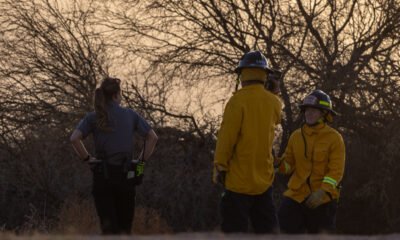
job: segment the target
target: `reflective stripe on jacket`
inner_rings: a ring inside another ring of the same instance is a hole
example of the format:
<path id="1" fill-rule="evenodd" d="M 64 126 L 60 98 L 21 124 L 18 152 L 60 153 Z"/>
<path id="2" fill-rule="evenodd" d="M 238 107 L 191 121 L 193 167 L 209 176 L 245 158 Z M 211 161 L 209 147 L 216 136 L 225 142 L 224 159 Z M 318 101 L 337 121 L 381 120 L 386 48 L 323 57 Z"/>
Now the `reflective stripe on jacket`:
<path id="1" fill-rule="evenodd" d="M 273 162 L 273 158 L 271 153 L 274 136 L 275 126 L 280 123 L 282 104 L 278 97 L 265 89 L 263 85 L 259 84 L 244 87 L 235 93 L 228 102 L 225 109 L 221 126 L 219 131 L 214 160 L 215 167 L 221 170 L 227 171 L 226 175 L 225 186 L 228 190 L 239 193 L 254 195 L 260 194 L 266 191 L 271 185 L 274 177 Z"/>
<path id="2" fill-rule="evenodd" d="M 314 127 L 303 125 L 303 134 L 300 128 L 291 135 L 279 168 L 279 172 L 288 174 L 292 174 L 288 183 L 288 189 L 284 195 L 300 203 L 304 201 L 311 192 L 322 189 L 328 193 L 323 202 L 329 202 L 330 200 L 339 198 L 339 192 L 337 187 L 343 176 L 345 164 L 345 148 L 342 136 L 334 129 L 324 123 L 322 123 Z M 307 148 L 307 154 L 304 153 Z M 304 145 L 304 138 L 306 142 Z"/>

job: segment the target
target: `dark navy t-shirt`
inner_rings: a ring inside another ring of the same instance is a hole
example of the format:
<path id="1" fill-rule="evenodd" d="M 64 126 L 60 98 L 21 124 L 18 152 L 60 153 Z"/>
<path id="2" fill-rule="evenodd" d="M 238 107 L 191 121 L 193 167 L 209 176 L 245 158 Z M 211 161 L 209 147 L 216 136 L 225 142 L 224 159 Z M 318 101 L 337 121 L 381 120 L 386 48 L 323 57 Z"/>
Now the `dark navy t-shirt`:
<path id="1" fill-rule="evenodd" d="M 106 108 L 109 116 L 109 125 L 112 130 L 110 131 L 102 131 L 96 127 L 96 116 L 95 112 L 88 113 L 78 124 L 77 129 L 80 130 L 85 138 L 92 133 L 93 135 L 95 145 L 96 153 L 101 153 L 109 155 L 122 152 L 133 153 L 133 138 L 135 133 L 137 133 L 144 138 L 151 129 L 150 125 L 139 115 L 131 109 L 122 107 L 113 101 L 112 103 L 108 104 Z"/>

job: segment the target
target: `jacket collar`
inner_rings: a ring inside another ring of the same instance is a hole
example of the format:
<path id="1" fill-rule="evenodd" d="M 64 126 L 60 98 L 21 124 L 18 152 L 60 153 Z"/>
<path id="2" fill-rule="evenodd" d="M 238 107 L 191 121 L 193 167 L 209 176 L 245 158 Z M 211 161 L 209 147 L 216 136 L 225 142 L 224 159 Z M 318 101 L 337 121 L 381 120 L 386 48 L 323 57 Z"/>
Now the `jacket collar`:
<path id="1" fill-rule="evenodd" d="M 315 126 L 309 126 L 306 124 L 303 125 L 303 130 L 307 135 L 311 135 L 316 134 L 320 132 L 324 129 L 325 129 L 327 125 L 325 124 L 327 123 L 321 123 Z"/>
<path id="2" fill-rule="evenodd" d="M 264 89 L 264 85 L 260 84 L 252 84 L 242 87 L 242 89 L 258 89 L 256 88 Z"/>

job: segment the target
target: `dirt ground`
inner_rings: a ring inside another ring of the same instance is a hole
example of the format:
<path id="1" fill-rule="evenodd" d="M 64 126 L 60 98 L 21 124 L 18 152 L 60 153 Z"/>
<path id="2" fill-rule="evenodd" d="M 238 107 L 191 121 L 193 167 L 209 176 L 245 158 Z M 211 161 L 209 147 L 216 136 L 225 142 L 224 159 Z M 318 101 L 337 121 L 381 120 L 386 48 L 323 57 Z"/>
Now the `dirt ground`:
<path id="1" fill-rule="evenodd" d="M 228 239 L 239 240 L 256 240 L 260 239 L 267 240 L 314 240 L 312 239 L 319 240 L 395 240 L 400 239 L 400 234 L 369 236 L 360 236 L 338 235 L 253 235 L 249 234 L 245 235 L 244 234 L 226 235 L 219 233 L 185 233 L 183 234 L 151 235 L 142 235 L 120 236 L 111 236 L 105 237 L 97 235 L 88 235 L 84 236 L 78 235 L 45 235 L 41 234 L 25 236 L 18 236 L 10 234 L 0 234 L 0 240 L 72 240 L 101 240 L 105 239 L 114 240 L 126 240 L 130 239 L 141 240 L 201 240 L 205 239 L 210 240 Z"/>

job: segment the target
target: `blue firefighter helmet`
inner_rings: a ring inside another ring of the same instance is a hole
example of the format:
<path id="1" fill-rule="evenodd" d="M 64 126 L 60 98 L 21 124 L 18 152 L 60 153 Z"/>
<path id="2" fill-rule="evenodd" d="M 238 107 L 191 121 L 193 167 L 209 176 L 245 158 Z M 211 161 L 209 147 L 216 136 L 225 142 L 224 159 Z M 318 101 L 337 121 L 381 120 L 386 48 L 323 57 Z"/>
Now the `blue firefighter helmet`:
<path id="1" fill-rule="evenodd" d="M 321 90 L 314 90 L 312 93 L 305 97 L 302 104 L 298 105 L 302 111 L 304 111 L 306 107 L 310 107 L 317 108 L 322 110 L 326 110 L 334 115 L 338 115 L 338 113 L 332 109 L 332 102 L 328 94 L 327 94 Z"/>
<path id="2" fill-rule="evenodd" d="M 257 51 L 251 51 L 244 54 L 240 60 L 238 65 L 235 70 L 236 74 L 240 74 L 242 69 L 245 68 L 259 68 L 264 70 L 270 73 L 273 73 L 273 70 L 270 68 L 266 58 L 260 51 L 256 50 Z"/>

